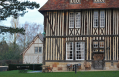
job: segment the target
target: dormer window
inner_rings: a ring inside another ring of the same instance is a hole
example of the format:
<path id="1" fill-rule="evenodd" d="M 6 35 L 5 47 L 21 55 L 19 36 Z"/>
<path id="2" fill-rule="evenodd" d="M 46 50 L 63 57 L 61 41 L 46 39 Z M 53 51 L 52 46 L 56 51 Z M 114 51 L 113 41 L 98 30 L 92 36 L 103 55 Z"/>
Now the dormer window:
<path id="1" fill-rule="evenodd" d="M 81 0 L 70 0 L 70 3 L 74 4 L 79 3 L 81 3 Z"/>
<path id="2" fill-rule="evenodd" d="M 104 0 L 94 0 L 95 3 L 104 3 L 106 1 Z"/>

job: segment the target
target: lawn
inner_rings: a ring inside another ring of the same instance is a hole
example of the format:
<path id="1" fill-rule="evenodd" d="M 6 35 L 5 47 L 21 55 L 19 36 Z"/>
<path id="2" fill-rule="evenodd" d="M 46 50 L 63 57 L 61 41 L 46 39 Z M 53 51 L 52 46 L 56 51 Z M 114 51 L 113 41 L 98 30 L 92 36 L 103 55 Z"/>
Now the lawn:
<path id="1" fill-rule="evenodd" d="M 78 72 L 75 74 L 75 72 L 60 72 L 46 73 L 19 73 L 19 71 L 8 71 L 6 72 L 0 72 L 0 77 L 119 77 L 119 71 L 97 71 L 83 72 L 82 71 Z"/>

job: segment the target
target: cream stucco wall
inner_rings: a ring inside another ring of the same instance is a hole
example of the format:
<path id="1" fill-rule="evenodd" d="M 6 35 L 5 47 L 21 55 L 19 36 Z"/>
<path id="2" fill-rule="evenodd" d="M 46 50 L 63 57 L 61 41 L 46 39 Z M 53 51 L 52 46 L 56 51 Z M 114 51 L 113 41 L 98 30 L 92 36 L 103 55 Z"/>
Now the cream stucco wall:
<path id="1" fill-rule="evenodd" d="M 27 48 L 28 50 L 27 49 L 25 53 L 24 51 L 23 59 L 23 63 L 26 64 L 39 64 L 43 62 L 43 42 L 37 37 L 34 41 L 34 42 L 35 43 L 31 44 L 32 45 Z M 34 53 L 35 51 L 34 47 L 35 48 L 36 47 L 42 47 L 42 53 Z"/>

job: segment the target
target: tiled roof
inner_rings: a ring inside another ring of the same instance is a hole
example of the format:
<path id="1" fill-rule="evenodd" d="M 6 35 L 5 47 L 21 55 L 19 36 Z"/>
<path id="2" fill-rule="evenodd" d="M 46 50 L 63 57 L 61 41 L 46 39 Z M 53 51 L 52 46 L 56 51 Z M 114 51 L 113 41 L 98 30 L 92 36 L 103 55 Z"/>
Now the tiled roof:
<path id="1" fill-rule="evenodd" d="M 39 11 L 55 10 L 63 10 L 78 9 L 89 9 L 104 8 L 119 8 L 119 0 L 105 0 L 105 3 L 94 3 L 93 0 L 81 0 L 81 3 L 79 4 L 72 4 L 71 5 L 70 0 L 48 0 L 45 5 L 40 8 Z"/>

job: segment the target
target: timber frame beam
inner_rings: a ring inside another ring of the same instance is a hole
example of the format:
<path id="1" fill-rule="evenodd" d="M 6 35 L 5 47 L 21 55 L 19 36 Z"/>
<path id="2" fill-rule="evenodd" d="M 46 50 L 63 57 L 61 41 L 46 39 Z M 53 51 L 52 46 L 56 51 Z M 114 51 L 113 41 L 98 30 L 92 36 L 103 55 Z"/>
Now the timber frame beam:
<path id="1" fill-rule="evenodd" d="M 118 37 L 119 37 L 119 35 L 80 35 L 76 36 L 47 36 L 44 38 L 60 38 L 73 37 L 115 37 L 113 36 Z"/>

